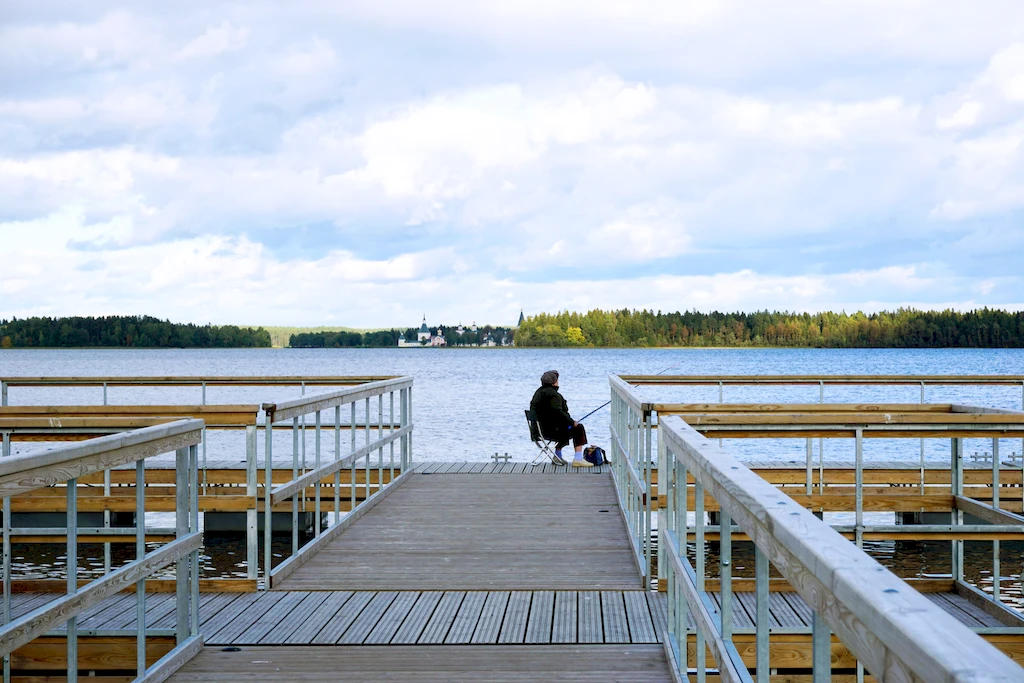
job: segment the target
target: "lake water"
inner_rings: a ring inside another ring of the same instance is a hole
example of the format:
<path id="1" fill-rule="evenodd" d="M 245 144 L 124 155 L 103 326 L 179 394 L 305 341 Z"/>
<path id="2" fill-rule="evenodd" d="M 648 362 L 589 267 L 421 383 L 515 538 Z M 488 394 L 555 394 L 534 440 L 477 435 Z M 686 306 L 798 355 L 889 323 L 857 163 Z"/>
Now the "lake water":
<path id="1" fill-rule="evenodd" d="M 0 377 L 43 376 L 410 375 L 414 377 L 415 460 L 487 460 L 494 452 L 509 453 L 516 461 L 533 460 L 536 450 L 528 438 L 523 414 L 544 370 L 558 369 L 561 387 L 574 416 L 579 417 L 609 400 L 608 374 L 1024 374 L 1024 350 L 625 349 L 265 349 L 173 350 L 0 350 Z M 941 576 L 949 573 L 948 543 L 866 543 L 867 551 L 902 576 Z M 1022 399 L 1021 387 L 928 387 L 927 402 L 953 402 L 1019 410 Z M 10 389 L 10 404 L 101 404 L 100 388 L 15 388 Z M 827 387 L 826 402 L 918 402 L 921 390 L 915 387 Z M 110 388 L 107 395 L 111 404 L 199 403 L 201 390 L 174 388 Z M 726 402 L 818 402 L 818 387 L 726 387 Z M 804 461 L 804 444 L 752 439 L 725 443 L 742 457 Z M 298 397 L 299 388 L 212 388 L 206 394 L 209 403 L 260 403 Z M 207 575 L 238 574 L 245 551 L 233 540 L 210 539 L 208 543 L 223 545 L 216 557 L 203 559 Z M 1021 604 L 1021 543 L 1002 544 L 1005 600 Z M 652 400 L 718 402 L 718 387 L 644 387 L 641 392 Z M 967 579 L 982 586 L 991 585 L 990 543 L 968 543 Z M 918 458 L 919 442 L 870 440 L 865 445 L 865 459 Z M 20 557 L 25 575 L 56 575 L 62 566 L 59 547 L 48 559 L 36 555 L 39 547 Z M 606 407 L 585 421 L 592 442 L 607 446 L 609 413 Z M 237 433 L 210 434 L 210 455 L 238 454 L 241 447 Z M 853 457 L 853 440 L 826 440 L 827 458 Z M 926 457 L 948 463 L 949 441 L 929 440 Z M 967 453 L 990 449 L 990 440 L 967 440 Z M 1021 440 L 1005 440 L 1001 447 L 1003 455 L 1021 451 Z M 92 568 L 100 559 L 90 556 L 82 559 Z"/>
<path id="2" fill-rule="evenodd" d="M 535 449 L 528 437 L 523 414 L 544 370 L 557 369 L 561 374 L 560 386 L 573 415 L 579 418 L 609 400 L 608 374 L 1024 374 L 1024 350 L 744 349 L 227 349 L 169 350 L 9 350 L 0 352 L 0 376 L 319 375 L 413 375 L 416 460 L 482 460 L 506 451 L 516 460 L 532 459 Z M 956 402 L 1019 410 L 1023 406 L 1020 387 L 928 387 L 927 402 Z M 101 388 L 21 388 L 10 389 L 11 405 L 102 403 Z M 113 404 L 199 403 L 200 389 L 162 388 L 109 388 L 108 401 Z M 725 390 L 726 402 L 818 402 L 818 387 L 730 387 Z M 918 402 L 921 390 L 911 387 L 826 387 L 826 402 L 869 401 Z M 267 388 L 211 387 L 206 395 L 209 403 L 259 403 L 298 397 L 299 387 Z M 803 444 L 756 440 L 731 444 L 738 454 L 758 458 L 803 459 Z M 641 392 L 653 400 L 717 402 L 717 387 L 644 387 Z M 919 445 L 867 442 L 865 458 L 917 457 Z M 607 446 L 609 412 L 606 407 L 585 420 L 591 441 Z M 843 439 L 825 448 L 829 457 L 852 455 L 852 444 Z M 928 448 L 928 458 L 948 459 L 948 445 L 935 440 Z M 985 440 L 967 443 L 968 452 L 989 447 Z M 1020 451 L 1020 442 L 1006 442 L 1005 453 Z"/>

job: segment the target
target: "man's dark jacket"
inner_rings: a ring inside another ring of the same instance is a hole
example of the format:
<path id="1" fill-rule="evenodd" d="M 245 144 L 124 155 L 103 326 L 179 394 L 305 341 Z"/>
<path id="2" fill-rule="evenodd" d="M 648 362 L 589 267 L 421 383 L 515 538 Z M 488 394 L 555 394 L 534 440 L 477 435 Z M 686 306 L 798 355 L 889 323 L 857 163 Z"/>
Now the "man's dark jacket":
<path id="1" fill-rule="evenodd" d="M 531 402 L 530 407 L 535 413 L 543 435 L 549 439 L 556 439 L 564 435 L 567 429 L 572 426 L 573 420 L 569 413 L 567 404 L 556 386 L 542 386 L 536 390 Z"/>

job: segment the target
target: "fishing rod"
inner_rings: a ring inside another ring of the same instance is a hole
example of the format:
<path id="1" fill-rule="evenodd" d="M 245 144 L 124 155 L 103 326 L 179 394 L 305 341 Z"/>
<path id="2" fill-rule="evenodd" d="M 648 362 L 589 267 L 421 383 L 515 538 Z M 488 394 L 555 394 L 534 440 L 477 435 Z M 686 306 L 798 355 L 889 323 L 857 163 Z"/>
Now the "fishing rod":
<path id="1" fill-rule="evenodd" d="M 612 400 L 609 400 L 597 408 L 588 413 L 584 416 L 575 421 L 578 423 L 580 423 L 587 418 L 610 404 Z M 681 361 L 655 374 L 657 375 L 661 375 L 681 365 L 683 361 Z"/>

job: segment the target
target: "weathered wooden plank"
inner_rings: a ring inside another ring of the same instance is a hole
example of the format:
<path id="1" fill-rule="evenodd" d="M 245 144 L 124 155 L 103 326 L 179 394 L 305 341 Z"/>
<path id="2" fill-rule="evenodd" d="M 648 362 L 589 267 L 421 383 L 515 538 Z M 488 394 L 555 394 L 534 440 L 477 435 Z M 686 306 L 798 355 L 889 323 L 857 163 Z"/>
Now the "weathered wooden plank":
<path id="1" fill-rule="evenodd" d="M 293 611 L 294 611 L 309 593 L 303 592 L 288 593 L 268 610 L 261 615 L 238 635 L 231 639 L 232 644 L 256 644 Z"/>
<path id="2" fill-rule="evenodd" d="M 376 594 L 336 643 L 341 644 L 361 644 L 377 624 L 397 596 L 397 592 L 383 591 Z"/>
<path id="3" fill-rule="evenodd" d="M 418 592 L 406 592 L 399 592 L 394 600 L 366 638 L 363 644 L 388 644 L 396 634 L 420 596 Z"/>
<path id="4" fill-rule="evenodd" d="M 630 643 L 630 637 L 622 592 L 601 591 L 601 598 L 602 622 L 604 633 L 604 643 Z"/>
<path id="5" fill-rule="evenodd" d="M 290 635 L 302 625 L 310 616 L 327 598 L 331 594 L 324 592 L 308 592 L 300 602 L 296 605 L 271 629 L 258 641 L 263 644 L 283 644 Z"/>
<path id="6" fill-rule="evenodd" d="M 446 591 L 442 597 L 422 634 L 417 641 L 418 644 L 427 644 L 442 643 L 455 619 L 458 609 L 466 595 L 465 591 Z"/>
<path id="7" fill-rule="evenodd" d="M 604 639 L 600 592 L 596 591 L 578 591 L 578 643 L 603 643 Z"/>
<path id="8" fill-rule="evenodd" d="M 575 643 L 577 636 L 577 593 L 573 591 L 559 591 L 555 593 L 554 615 L 551 638 L 551 643 Z"/>
<path id="9" fill-rule="evenodd" d="M 647 600 L 643 591 L 625 591 L 623 595 L 630 639 L 631 643 L 656 643 L 660 642 L 657 636 Z"/>
<path id="10" fill-rule="evenodd" d="M 301 624 L 298 628 L 285 638 L 285 644 L 302 644 L 311 643 L 313 639 L 354 594 L 350 591 L 329 592 L 326 598 Z"/>
<path id="11" fill-rule="evenodd" d="M 661 635 L 667 630 L 667 595 L 663 593 L 646 592 L 646 596 L 651 613 L 655 629 L 660 639 Z M 688 614 L 688 623 L 693 624 L 692 616 Z"/>
<path id="12" fill-rule="evenodd" d="M 444 641 L 447 644 L 464 644 L 470 642 L 474 633 L 482 610 L 488 594 L 484 592 L 468 592 L 464 598 L 453 623 Z"/>
<path id="13" fill-rule="evenodd" d="M 369 591 L 355 592 L 345 603 L 328 621 L 311 641 L 315 644 L 334 644 L 356 619 L 360 613 L 372 599 L 376 593 Z"/>
<path id="14" fill-rule="evenodd" d="M 280 671 L 279 678 L 291 681 L 336 681 L 340 683 L 372 683 L 398 680 L 413 683 L 480 683 L 485 680 L 524 683 L 531 681 L 563 681 L 570 683 L 597 681 L 618 681 L 624 683 L 669 683 L 673 681 L 661 645 L 615 646 L 593 645 L 532 646 L 518 645 L 473 647 L 438 645 L 430 647 L 412 646 L 390 646 L 386 652 L 375 646 L 347 646 L 342 655 L 337 648 L 321 646 L 292 647 L 254 646 L 239 652 L 226 652 L 209 647 L 171 678 L 171 683 L 223 683 L 242 680 L 266 680 L 269 672 Z"/>
<path id="15" fill-rule="evenodd" d="M 443 595 L 441 591 L 426 591 L 420 594 L 412 610 L 392 639 L 393 644 L 412 644 L 417 642 Z"/>
<path id="16" fill-rule="evenodd" d="M 504 644 L 522 643 L 524 640 L 532 595 L 529 591 L 512 591 L 510 596 L 497 643 Z"/>
<path id="17" fill-rule="evenodd" d="M 554 593 L 550 591 L 534 591 L 524 642 L 530 644 L 550 643 L 551 638 L 554 603 Z"/>
<path id="18" fill-rule="evenodd" d="M 282 599 L 286 597 L 288 593 L 280 593 L 266 592 L 230 621 L 217 630 L 210 629 L 208 635 L 204 634 L 207 642 L 213 644 L 231 644 L 264 615 L 268 611 Z"/>
<path id="19" fill-rule="evenodd" d="M 510 591 L 493 591 L 488 593 L 483 609 L 471 642 L 475 644 L 493 644 L 497 642 L 508 603 L 509 603 Z"/>

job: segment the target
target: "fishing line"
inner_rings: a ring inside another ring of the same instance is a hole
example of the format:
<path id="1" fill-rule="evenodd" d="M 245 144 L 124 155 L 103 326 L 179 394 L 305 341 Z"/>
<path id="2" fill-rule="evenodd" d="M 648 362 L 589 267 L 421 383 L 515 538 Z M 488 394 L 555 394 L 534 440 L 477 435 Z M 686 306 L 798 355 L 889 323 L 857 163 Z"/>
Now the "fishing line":
<path id="1" fill-rule="evenodd" d="M 584 416 L 576 420 L 577 423 L 580 423 L 587 418 L 610 404 L 612 400 L 609 400 L 597 408 L 588 413 Z M 683 363 L 683 361 L 680 361 L 675 364 L 666 368 L 660 372 L 656 373 L 656 376 L 661 375 L 677 367 Z"/>

